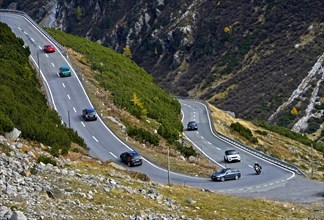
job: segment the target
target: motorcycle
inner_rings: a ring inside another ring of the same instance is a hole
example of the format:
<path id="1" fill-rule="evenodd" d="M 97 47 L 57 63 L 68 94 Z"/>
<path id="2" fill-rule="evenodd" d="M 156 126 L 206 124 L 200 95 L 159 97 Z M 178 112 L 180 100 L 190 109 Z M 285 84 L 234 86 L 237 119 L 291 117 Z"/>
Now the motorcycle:
<path id="1" fill-rule="evenodd" d="M 255 166 L 254 168 L 256 172 L 257 175 L 260 175 L 261 173 L 261 168 L 259 166 Z"/>

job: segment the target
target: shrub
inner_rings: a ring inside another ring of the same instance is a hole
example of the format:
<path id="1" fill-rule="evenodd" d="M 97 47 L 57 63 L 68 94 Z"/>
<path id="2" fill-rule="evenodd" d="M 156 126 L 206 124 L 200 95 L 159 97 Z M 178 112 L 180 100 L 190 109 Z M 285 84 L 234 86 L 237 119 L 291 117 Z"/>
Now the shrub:
<path id="1" fill-rule="evenodd" d="M 235 131 L 239 133 L 241 136 L 245 137 L 245 138 L 253 143 L 258 143 L 258 141 L 256 137 L 254 137 L 250 129 L 246 128 L 238 122 L 234 123 L 232 123 L 230 127 Z"/>
<path id="2" fill-rule="evenodd" d="M 197 153 L 192 146 L 188 147 L 178 142 L 175 142 L 176 147 L 177 149 L 184 157 L 189 158 L 191 156 L 197 156 Z"/>
<path id="3" fill-rule="evenodd" d="M 256 130 L 255 132 L 261 135 L 266 136 L 268 133 L 266 131 Z"/>
<path id="4" fill-rule="evenodd" d="M 45 164 L 52 164 L 53 166 L 57 166 L 57 164 L 56 160 L 50 157 L 44 155 L 40 155 L 37 159 L 36 162 L 39 163 L 41 162 Z"/>
<path id="5" fill-rule="evenodd" d="M 160 140 L 158 136 L 151 133 L 141 128 L 131 127 L 131 126 L 127 128 L 127 134 L 132 137 L 144 143 L 146 141 L 153 145 L 157 146 L 158 145 Z"/>

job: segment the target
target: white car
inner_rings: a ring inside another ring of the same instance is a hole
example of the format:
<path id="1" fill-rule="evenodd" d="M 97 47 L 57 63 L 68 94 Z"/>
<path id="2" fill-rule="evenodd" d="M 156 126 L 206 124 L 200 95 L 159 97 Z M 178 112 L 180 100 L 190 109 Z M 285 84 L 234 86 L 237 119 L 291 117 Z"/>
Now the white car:
<path id="1" fill-rule="evenodd" d="M 225 152 L 224 161 L 227 162 L 237 161 L 239 162 L 241 161 L 241 157 L 237 151 L 235 150 L 226 150 Z"/>

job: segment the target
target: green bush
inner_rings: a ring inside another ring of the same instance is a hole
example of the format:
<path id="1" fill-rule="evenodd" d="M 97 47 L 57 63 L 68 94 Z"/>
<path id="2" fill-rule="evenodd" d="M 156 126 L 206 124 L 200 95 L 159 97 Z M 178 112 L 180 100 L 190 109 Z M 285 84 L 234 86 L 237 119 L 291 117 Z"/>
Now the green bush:
<path id="1" fill-rule="evenodd" d="M 266 136 L 268 133 L 266 131 L 256 130 L 255 132 L 261 135 Z"/>
<path id="2" fill-rule="evenodd" d="M 176 147 L 177 149 L 184 157 L 189 158 L 191 156 L 197 156 L 197 153 L 192 146 L 189 147 L 185 146 L 178 142 L 175 142 Z"/>
<path id="3" fill-rule="evenodd" d="M 4 114 L 4 113 L 0 111 L 0 133 L 9 132 L 13 130 L 14 126 L 13 122 L 11 121 L 9 117 Z"/>
<path id="4" fill-rule="evenodd" d="M 50 157 L 42 155 L 41 155 L 37 158 L 36 162 L 39 163 L 41 162 L 45 164 L 52 164 L 53 166 L 57 166 L 57 164 L 56 160 Z"/>
<path id="5" fill-rule="evenodd" d="M 246 128 L 238 122 L 234 123 L 232 123 L 230 127 L 235 131 L 239 133 L 242 136 L 253 143 L 258 143 L 258 139 L 255 137 L 253 135 L 250 129 Z"/>
<path id="6" fill-rule="evenodd" d="M 153 145 L 158 146 L 159 144 L 160 139 L 159 138 L 157 135 L 152 134 L 149 132 L 141 128 L 138 128 L 130 126 L 127 129 L 127 134 L 132 137 L 144 143 L 144 142 L 148 142 Z"/>

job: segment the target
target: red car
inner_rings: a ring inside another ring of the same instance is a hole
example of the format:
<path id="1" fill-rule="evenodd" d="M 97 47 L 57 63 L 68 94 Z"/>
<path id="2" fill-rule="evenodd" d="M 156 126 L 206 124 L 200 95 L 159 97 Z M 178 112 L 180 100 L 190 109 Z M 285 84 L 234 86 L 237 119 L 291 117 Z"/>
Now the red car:
<path id="1" fill-rule="evenodd" d="M 55 48 L 52 44 L 48 44 L 44 46 L 44 51 L 47 53 L 51 53 L 55 52 Z"/>

